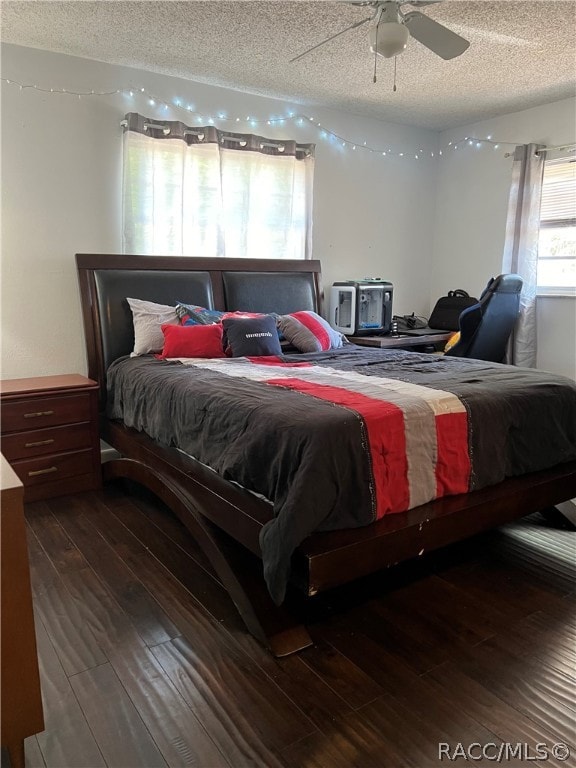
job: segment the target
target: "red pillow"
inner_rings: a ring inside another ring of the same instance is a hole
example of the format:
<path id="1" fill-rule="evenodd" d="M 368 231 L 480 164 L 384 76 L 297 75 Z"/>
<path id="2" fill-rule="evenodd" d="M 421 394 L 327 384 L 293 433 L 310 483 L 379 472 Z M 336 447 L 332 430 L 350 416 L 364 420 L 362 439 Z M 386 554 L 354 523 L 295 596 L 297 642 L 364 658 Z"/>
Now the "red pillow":
<path id="1" fill-rule="evenodd" d="M 165 324 L 161 326 L 164 337 L 164 345 L 162 353 L 157 356 L 161 359 L 187 357 L 210 358 L 220 358 L 225 357 L 222 345 L 222 325 L 218 323 L 209 325 L 198 325 L 182 326 Z"/>

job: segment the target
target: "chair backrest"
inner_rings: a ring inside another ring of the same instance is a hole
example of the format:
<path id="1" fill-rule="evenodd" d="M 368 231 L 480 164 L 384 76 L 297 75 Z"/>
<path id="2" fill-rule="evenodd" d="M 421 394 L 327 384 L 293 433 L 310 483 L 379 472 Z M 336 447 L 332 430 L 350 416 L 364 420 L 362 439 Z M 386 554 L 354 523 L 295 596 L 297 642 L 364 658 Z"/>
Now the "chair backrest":
<path id="1" fill-rule="evenodd" d="M 460 339 L 446 354 L 448 355 L 471 358 L 501 363 L 504 359 L 508 340 L 519 314 L 522 278 L 515 274 L 504 274 L 490 280 L 476 304 L 464 310 L 459 317 Z"/>

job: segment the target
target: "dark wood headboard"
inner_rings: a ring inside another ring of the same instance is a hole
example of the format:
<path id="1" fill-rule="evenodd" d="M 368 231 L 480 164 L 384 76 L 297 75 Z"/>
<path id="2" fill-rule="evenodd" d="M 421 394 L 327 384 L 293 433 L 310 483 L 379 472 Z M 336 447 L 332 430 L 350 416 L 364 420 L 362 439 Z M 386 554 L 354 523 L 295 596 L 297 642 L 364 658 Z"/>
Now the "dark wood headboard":
<path id="1" fill-rule="evenodd" d="M 102 254 L 76 254 L 88 361 L 88 375 L 100 383 L 101 391 L 105 395 L 106 371 L 112 360 L 130 352 L 133 345 L 133 330 L 131 314 L 126 297 L 138 298 L 165 304 L 174 304 L 180 301 L 195 303 L 222 310 L 236 310 L 286 313 L 310 308 L 322 315 L 323 301 L 320 261 L 314 260 L 240 259 Z"/>

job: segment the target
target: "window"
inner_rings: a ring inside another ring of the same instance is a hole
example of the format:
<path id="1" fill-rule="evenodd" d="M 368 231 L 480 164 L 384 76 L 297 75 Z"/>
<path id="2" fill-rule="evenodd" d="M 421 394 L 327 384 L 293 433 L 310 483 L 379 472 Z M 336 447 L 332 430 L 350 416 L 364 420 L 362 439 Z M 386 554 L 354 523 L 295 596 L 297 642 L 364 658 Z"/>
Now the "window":
<path id="1" fill-rule="evenodd" d="M 266 258 L 309 258 L 311 254 L 312 185 L 314 162 L 312 145 L 220 131 L 212 126 L 190 128 L 179 122 L 158 122 L 133 113 L 126 116 L 124 139 L 123 213 L 124 247 L 125 253 Z"/>
<path id="2" fill-rule="evenodd" d="M 545 162 L 540 217 L 540 229 L 538 249 L 538 273 L 537 280 L 539 292 L 554 294 L 576 293 L 576 157 L 549 160 Z"/>

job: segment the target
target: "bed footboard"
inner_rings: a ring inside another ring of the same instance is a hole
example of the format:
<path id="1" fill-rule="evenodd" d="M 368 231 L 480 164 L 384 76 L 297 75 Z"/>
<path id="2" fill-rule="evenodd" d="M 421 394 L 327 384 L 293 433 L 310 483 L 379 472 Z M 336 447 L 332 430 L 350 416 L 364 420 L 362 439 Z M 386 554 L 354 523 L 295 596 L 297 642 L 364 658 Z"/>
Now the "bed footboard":
<path id="1" fill-rule="evenodd" d="M 178 486 L 170 479 L 141 462 L 133 459 L 121 458 L 106 462 L 102 467 L 105 480 L 125 478 L 145 486 L 163 501 L 178 517 L 190 532 L 208 559 L 230 596 L 250 633 L 266 646 L 277 657 L 289 655 L 311 645 L 312 641 L 305 627 L 294 620 L 283 606 L 275 606 L 266 589 L 263 578 L 253 573 L 253 569 L 246 566 L 246 559 L 251 555 L 237 545 L 232 545 L 218 528 L 209 522 L 208 515 L 201 511 L 198 501 L 192 498 L 191 493 Z"/>

